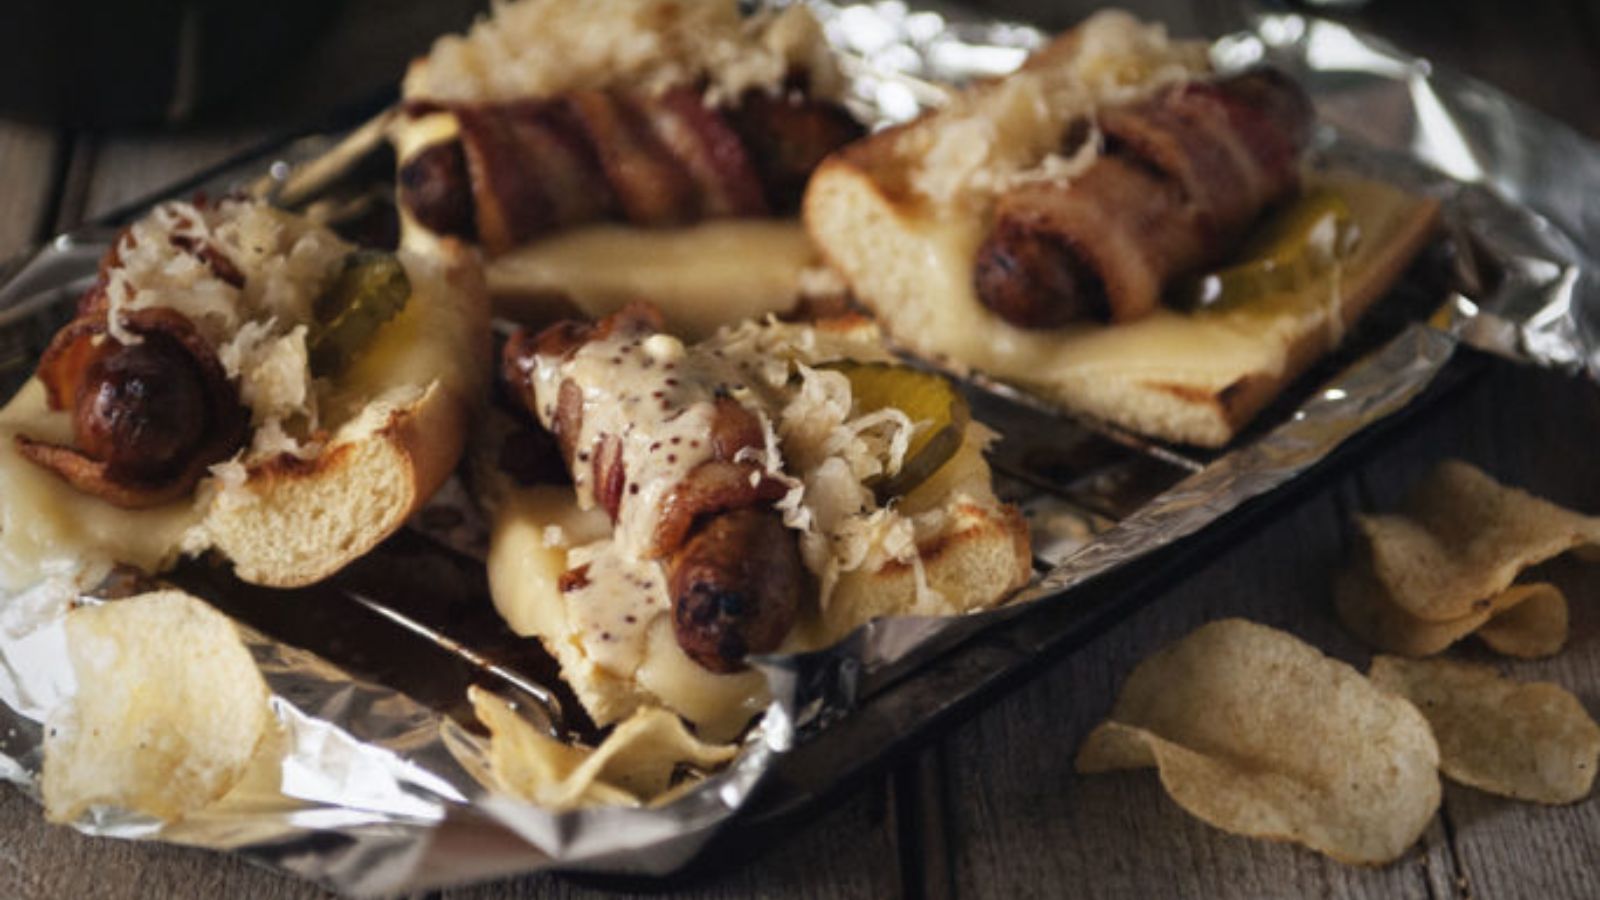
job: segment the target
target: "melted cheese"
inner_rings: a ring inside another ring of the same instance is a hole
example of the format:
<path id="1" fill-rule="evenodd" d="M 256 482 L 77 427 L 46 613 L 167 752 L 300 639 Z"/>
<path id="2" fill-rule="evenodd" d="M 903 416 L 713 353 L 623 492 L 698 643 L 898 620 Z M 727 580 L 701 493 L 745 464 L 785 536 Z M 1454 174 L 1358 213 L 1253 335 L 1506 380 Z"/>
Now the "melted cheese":
<path id="1" fill-rule="evenodd" d="M 648 649 L 635 674 L 639 686 L 655 695 L 665 705 L 696 724 L 701 737 L 711 741 L 726 741 L 734 739 L 755 714 L 759 713 L 770 701 L 764 677 L 754 670 L 727 675 L 711 674 L 688 657 L 679 646 L 669 617 L 663 616 L 653 622 L 648 633 Z M 781 649 L 784 653 L 801 650 L 791 641 Z"/>
<path id="2" fill-rule="evenodd" d="M 432 145 L 453 140 L 460 134 L 460 123 L 455 114 L 447 111 L 437 111 L 417 116 L 403 116 L 397 119 L 389 133 L 394 144 L 397 158 L 403 161 L 409 161 L 423 150 Z"/>
<path id="3" fill-rule="evenodd" d="M 571 491 L 565 486 L 543 485 L 512 491 L 495 515 L 488 565 L 491 592 L 496 609 L 515 633 L 524 636 L 565 636 L 568 631 L 564 605 L 551 599 L 561 597 L 558 585 L 561 574 L 567 570 L 567 547 L 596 541 L 610 534 L 610 524 L 603 511 L 578 509 Z M 561 541 L 550 540 L 559 534 Z"/>
<path id="4" fill-rule="evenodd" d="M 790 309 L 799 297 L 805 271 L 817 262 L 816 253 L 802 226 L 795 220 L 722 220 L 679 229 L 646 229 L 621 225 L 599 225 L 577 229 L 516 249 L 491 261 L 486 269 L 490 290 L 503 310 L 529 318 L 549 318 L 548 300 L 556 296 L 572 302 L 585 316 L 600 318 L 634 300 L 649 300 L 664 312 L 670 330 L 690 338 L 706 337 L 720 326 Z"/>
<path id="5" fill-rule="evenodd" d="M 593 667 L 615 677 L 632 678 L 661 703 L 697 725 L 700 735 L 710 740 L 731 739 L 768 700 L 764 679 L 754 672 L 723 676 L 705 670 L 682 653 L 673 631 L 661 564 L 653 562 L 633 563 L 633 573 L 654 575 L 655 587 L 643 589 L 625 580 L 605 590 L 560 592 L 559 579 L 581 553 L 568 551 L 584 545 L 592 556 L 611 546 L 610 524 L 602 511 L 581 511 L 571 490 L 563 486 L 537 486 L 513 490 L 496 512 L 487 567 L 495 608 L 518 634 L 539 637 L 561 663 L 570 678 Z M 629 614 L 636 617 L 620 640 L 604 641 L 599 632 Z"/>
<path id="6" fill-rule="evenodd" d="M 50 576 L 73 577 L 84 590 L 113 563 L 129 564 L 146 571 L 158 571 L 174 561 L 184 532 L 200 518 L 193 502 L 188 499 L 149 510 L 124 510 L 77 491 L 54 474 L 17 454 L 13 437 L 18 434 L 50 442 L 69 443 L 73 434 L 68 413 L 48 411 L 42 384 L 34 378 L 0 413 L 0 594 L 16 593 Z"/>

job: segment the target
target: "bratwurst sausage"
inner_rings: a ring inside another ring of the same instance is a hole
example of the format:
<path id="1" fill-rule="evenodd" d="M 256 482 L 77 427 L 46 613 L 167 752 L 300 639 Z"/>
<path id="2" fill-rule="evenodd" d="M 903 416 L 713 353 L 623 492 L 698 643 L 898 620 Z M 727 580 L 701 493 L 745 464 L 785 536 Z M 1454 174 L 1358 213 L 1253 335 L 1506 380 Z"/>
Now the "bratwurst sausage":
<path id="1" fill-rule="evenodd" d="M 673 617 L 676 639 L 685 653 L 706 669 L 722 673 L 743 669 L 746 655 L 775 651 L 794 626 L 807 580 L 794 535 L 770 507 L 747 507 L 714 515 L 703 521 L 670 561 L 668 586 L 673 600 Z"/>

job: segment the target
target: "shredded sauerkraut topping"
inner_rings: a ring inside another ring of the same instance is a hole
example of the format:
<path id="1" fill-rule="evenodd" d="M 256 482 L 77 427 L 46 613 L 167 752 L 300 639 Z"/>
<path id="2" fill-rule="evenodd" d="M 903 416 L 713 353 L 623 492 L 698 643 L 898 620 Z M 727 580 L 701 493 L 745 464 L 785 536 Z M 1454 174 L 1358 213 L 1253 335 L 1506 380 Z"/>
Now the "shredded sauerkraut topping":
<path id="1" fill-rule="evenodd" d="M 1014 75 L 961 92 L 934 118 L 932 126 L 907 131 L 900 153 L 917 160 L 911 178 L 912 190 L 939 204 L 980 202 L 1022 181 L 1069 179 L 1086 170 L 1100 154 L 1100 143 L 1095 135 L 1066 153 L 1063 146 L 1074 123 L 1092 121 L 1097 109 L 1139 100 L 1165 87 L 1196 78 L 1210 70 L 1205 42 L 1171 40 L 1161 24 L 1146 24 L 1124 11 L 1106 10 L 1089 17 L 1068 40 L 1045 49 Z"/>
<path id="2" fill-rule="evenodd" d="M 516 0 L 494 3 L 493 15 L 474 24 L 466 34 L 440 37 L 422 63 L 411 67 L 402 86 L 406 98 L 454 102 L 500 102 L 622 84 L 653 94 L 678 85 L 707 82 L 707 103 L 715 104 L 754 89 L 777 91 L 793 72 L 806 73 L 813 96 L 837 97 L 843 83 L 816 18 L 801 4 L 744 17 L 736 0 Z"/>
<path id="3" fill-rule="evenodd" d="M 253 459 L 284 452 L 305 456 L 317 449 L 304 438 L 317 430 L 318 404 L 306 346 L 307 323 L 313 320 L 313 303 L 338 271 L 351 246 L 321 226 L 255 201 L 225 200 L 212 205 L 166 202 L 133 224 L 116 244 L 117 264 L 107 273 L 108 332 L 124 344 L 141 340 L 124 327 L 123 316 L 137 309 L 167 307 L 187 316 L 211 347 L 251 413 L 255 436 L 246 456 Z"/>
<path id="4" fill-rule="evenodd" d="M 876 570 L 890 562 L 906 564 L 921 572 L 919 545 L 939 533 L 943 523 L 937 516 L 906 516 L 892 505 L 882 507 L 864 481 L 880 474 L 894 475 L 903 465 L 913 436 L 929 423 L 914 421 L 897 409 L 857 410 L 847 376 L 821 366 L 839 360 L 882 361 L 890 358 L 873 336 L 859 331 L 834 332 L 770 319 L 726 328 L 700 345 L 701 350 L 723 353 L 723 357 L 753 362 L 747 370 L 759 376 L 755 389 L 768 400 L 762 414 L 780 449 L 765 460 L 770 475 L 791 479 L 792 489 L 775 505 L 787 526 L 798 531 L 803 562 L 820 581 L 819 602 L 825 608 L 841 573 Z M 942 603 L 920 576 L 918 580 L 918 606 Z"/>

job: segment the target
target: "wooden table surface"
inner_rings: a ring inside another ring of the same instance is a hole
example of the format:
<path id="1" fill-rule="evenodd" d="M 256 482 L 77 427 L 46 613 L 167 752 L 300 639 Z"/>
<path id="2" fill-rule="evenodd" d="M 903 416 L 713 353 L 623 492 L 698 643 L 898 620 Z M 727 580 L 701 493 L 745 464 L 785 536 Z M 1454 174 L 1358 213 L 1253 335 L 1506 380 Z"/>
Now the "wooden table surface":
<path id="1" fill-rule="evenodd" d="M 1343 557 L 1351 512 L 1386 506 L 1435 461 L 1454 454 L 1571 507 L 1600 512 L 1600 467 L 1590 462 L 1600 441 L 1600 389 L 1570 378 L 1498 364 L 1463 393 L 1376 453 L 1353 474 L 1306 500 L 1033 681 L 758 856 L 683 889 L 683 897 L 1084 896 L 1600 897 L 1600 804 L 1593 798 L 1561 809 L 1518 804 L 1446 782 L 1442 812 L 1409 855 L 1380 870 L 1346 867 L 1299 848 L 1236 838 L 1205 826 L 1170 803 L 1150 771 L 1080 779 L 1070 763 L 1081 738 L 1109 709 L 1116 688 L 1136 661 L 1208 620 L 1240 615 L 1286 629 L 1362 667 L 1367 655 L 1341 631 L 1331 614 L 1327 577 Z M 281 80 L 216 120 L 186 131 L 107 134 L 56 130 L 0 120 L 0 257 L 131 200 L 392 79 L 430 34 L 466 21 L 476 3 L 401 4 L 348 0 L 330 34 Z M 1600 137 L 1600 12 L 1582 0 L 1525 0 L 1511 11 L 1491 1 L 1376 0 L 1366 10 L 1342 15 L 1417 52 L 1477 75 L 1595 137 Z M 321 897 L 316 887 L 221 854 L 93 838 L 44 824 L 37 808 L 9 785 L 0 792 L 0 897 Z M 1542 663 L 1497 663 L 1510 675 L 1559 681 L 1600 713 L 1600 569 L 1564 559 L 1543 567 L 1572 599 L 1572 640 L 1563 654 Z M 529 877 L 443 892 L 453 898 L 604 895 L 554 876 Z M 1079 19 L 1088 5 L 1050 0 L 1008 0 L 988 6 L 1057 27 Z M 1129 6 L 1191 32 L 1199 20 L 1193 5 L 1145 0 Z"/>

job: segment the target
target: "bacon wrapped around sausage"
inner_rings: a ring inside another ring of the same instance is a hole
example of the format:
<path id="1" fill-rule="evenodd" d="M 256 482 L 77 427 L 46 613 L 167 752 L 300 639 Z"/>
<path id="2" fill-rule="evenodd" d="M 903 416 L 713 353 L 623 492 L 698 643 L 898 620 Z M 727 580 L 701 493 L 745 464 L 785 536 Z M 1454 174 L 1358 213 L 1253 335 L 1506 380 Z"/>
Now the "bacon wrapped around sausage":
<path id="1" fill-rule="evenodd" d="M 174 501 L 191 491 L 208 467 L 231 456 L 245 441 L 249 418 L 216 356 L 185 316 L 167 308 L 138 309 L 123 314 L 122 328 L 140 340 L 126 344 L 108 334 L 105 305 L 93 289 L 80 305 L 80 316 L 57 333 L 37 369 L 50 409 L 72 413 L 74 443 L 68 446 L 15 436 L 19 454 L 55 473 L 78 490 L 124 508 L 144 508 Z"/>
<path id="2" fill-rule="evenodd" d="M 1015 326 L 1044 330 L 1080 320 L 1117 323 L 1135 320 L 1155 310 L 1168 279 L 1218 261 L 1266 208 L 1292 194 L 1298 183 L 1298 158 L 1308 139 L 1312 113 L 1308 99 L 1294 82 L 1275 70 L 1261 69 L 1214 82 L 1185 84 L 1138 103 L 1101 111 L 1098 123 L 1106 141 L 1105 153 L 1082 174 L 1065 182 L 1034 182 L 1015 186 L 999 197 L 992 229 L 978 251 L 974 278 L 978 295 L 984 305 Z"/>
<path id="3" fill-rule="evenodd" d="M 636 304 L 594 325 L 564 322 L 537 333 L 522 331 L 505 346 L 505 377 L 521 401 L 549 427 L 577 485 L 587 484 L 596 505 L 606 511 L 621 530 L 627 516 L 646 516 L 648 539 L 638 550 L 641 557 L 660 561 L 665 568 L 677 641 L 687 655 L 709 671 L 732 672 L 743 668 L 746 655 L 775 650 L 793 627 L 808 583 L 795 532 L 786 528 L 773 505 L 789 488 L 750 458 L 765 447 L 765 431 L 758 416 L 727 392 L 727 385 L 667 362 L 651 368 L 656 378 L 639 377 L 637 394 L 586 381 L 582 375 L 563 375 L 552 399 L 539 389 L 536 370 L 566 361 L 593 342 L 607 341 L 619 365 L 625 357 L 645 354 L 644 342 L 662 327 L 658 312 Z M 684 453 L 692 463 L 661 495 L 658 503 L 635 505 L 641 492 L 631 465 L 624 446 L 643 447 L 647 452 Z M 660 402 L 661 416 L 633 419 L 628 436 L 585 426 L 585 418 L 598 412 L 595 403 L 629 403 L 643 395 L 647 402 Z M 706 427 L 691 440 L 654 433 L 652 423 L 669 423 L 692 410 L 702 415 Z M 584 582 L 581 573 L 571 579 L 573 586 Z"/>
<path id="4" fill-rule="evenodd" d="M 775 97 L 753 91 L 730 108 L 707 107 L 701 91 L 686 85 L 650 97 L 618 90 L 578 90 L 547 99 L 491 104 L 412 104 L 408 116 L 448 110 L 460 124 L 458 137 L 425 147 L 403 163 L 399 177 L 402 204 L 420 224 L 438 233 L 477 239 L 491 253 L 500 253 L 547 233 L 590 222 L 617 221 L 648 227 L 682 225 L 713 218 L 762 216 L 794 210 L 807 177 L 824 156 L 862 134 L 863 130 L 839 105 L 806 98 L 802 86 Z"/>

